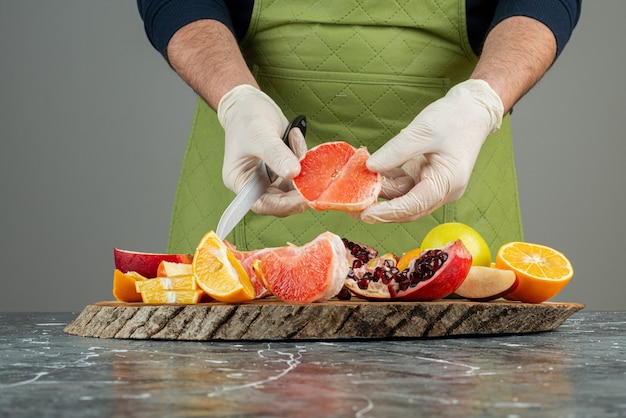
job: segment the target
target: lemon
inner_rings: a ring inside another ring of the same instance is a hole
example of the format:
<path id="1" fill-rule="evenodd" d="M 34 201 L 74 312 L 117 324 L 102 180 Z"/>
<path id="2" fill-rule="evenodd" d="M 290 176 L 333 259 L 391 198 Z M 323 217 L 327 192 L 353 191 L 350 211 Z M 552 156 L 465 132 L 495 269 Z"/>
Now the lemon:
<path id="1" fill-rule="evenodd" d="M 465 224 L 457 222 L 450 222 L 438 225 L 429 231 L 424 238 L 420 247 L 421 249 L 440 248 L 444 247 L 448 243 L 460 239 L 473 257 L 472 265 L 491 266 L 491 253 L 488 245 L 482 236 L 473 228 Z"/>

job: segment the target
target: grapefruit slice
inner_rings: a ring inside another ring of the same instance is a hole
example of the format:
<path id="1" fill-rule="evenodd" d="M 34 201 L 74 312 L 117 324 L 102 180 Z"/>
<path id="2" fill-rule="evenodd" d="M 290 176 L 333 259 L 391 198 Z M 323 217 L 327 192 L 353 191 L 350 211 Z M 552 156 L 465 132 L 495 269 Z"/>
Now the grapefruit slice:
<path id="1" fill-rule="evenodd" d="M 342 288 L 349 270 L 349 266 L 346 260 L 346 252 L 344 244 L 340 237 L 330 232 L 324 232 L 312 241 L 300 247 L 290 244 L 284 247 L 279 247 L 263 255 L 263 257 L 254 261 L 253 265 L 255 273 L 267 289 L 280 300 L 290 303 L 300 303 L 321 302 L 330 299 L 339 293 Z"/>
<path id="2" fill-rule="evenodd" d="M 369 170 L 366 166 L 366 162 L 370 154 L 365 147 L 356 148 L 345 142 L 339 141 L 321 144 L 309 150 L 300 160 L 301 171 L 293 180 L 294 185 L 310 207 L 316 210 L 336 210 L 348 212 L 359 212 L 367 208 L 377 200 L 382 184 L 382 176 L 378 173 Z"/>

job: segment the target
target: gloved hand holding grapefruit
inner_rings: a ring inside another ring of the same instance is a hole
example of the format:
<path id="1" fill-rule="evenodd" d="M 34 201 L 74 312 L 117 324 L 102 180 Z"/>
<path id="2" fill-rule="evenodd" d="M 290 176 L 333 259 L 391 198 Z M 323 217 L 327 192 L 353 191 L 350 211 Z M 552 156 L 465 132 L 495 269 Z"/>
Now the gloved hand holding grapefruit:
<path id="1" fill-rule="evenodd" d="M 324 143 L 312 148 L 300 159 L 301 171 L 293 180 L 294 186 L 310 207 L 316 210 L 336 210 L 348 212 L 359 212 L 376 202 L 382 186 L 382 176 L 378 173 L 369 170 L 366 166 L 366 162 L 370 155 L 365 146 L 357 149 L 347 143 L 339 141 Z"/>

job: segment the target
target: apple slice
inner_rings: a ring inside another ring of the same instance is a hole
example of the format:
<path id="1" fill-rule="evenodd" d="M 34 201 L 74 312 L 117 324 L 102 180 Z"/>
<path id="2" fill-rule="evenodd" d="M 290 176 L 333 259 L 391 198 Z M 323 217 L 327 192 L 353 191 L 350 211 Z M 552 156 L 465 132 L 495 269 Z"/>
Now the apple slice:
<path id="1" fill-rule="evenodd" d="M 145 253 L 147 252 L 138 252 L 114 248 L 114 256 L 115 268 L 124 273 L 133 271 L 147 278 L 156 278 L 159 265 L 162 261 L 191 264 L 193 256 L 189 254 Z"/>
<path id="2" fill-rule="evenodd" d="M 517 288 L 519 281 L 513 271 L 491 267 L 481 266 L 472 266 L 467 276 L 461 285 L 456 289 L 455 294 L 463 298 L 478 301 L 490 301 L 505 296 Z"/>

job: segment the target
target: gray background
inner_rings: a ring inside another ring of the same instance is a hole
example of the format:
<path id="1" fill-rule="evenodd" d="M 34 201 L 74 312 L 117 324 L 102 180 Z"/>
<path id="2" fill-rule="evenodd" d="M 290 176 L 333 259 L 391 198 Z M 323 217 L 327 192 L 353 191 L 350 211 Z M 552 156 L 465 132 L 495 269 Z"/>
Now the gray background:
<path id="1" fill-rule="evenodd" d="M 195 100 L 194 94 L 180 81 L 148 43 L 134 1 L 110 0 L 0 1 L 0 137 L 1 267 L 0 311 L 80 311 L 86 304 L 112 299 L 113 247 L 157 252 L 165 250 L 171 206 Z M 576 270 L 572 283 L 553 300 L 583 302 L 592 310 L 626 310 L 626 279 L 624 275 L 626 144 L 622 130 L 626 114 L 626 84 L 623 76 L 626 63 L 625 0 L 586 1 L 583 6 L 583 16 L 568 48 L 540 84 L 516 106 L 512 117 L 526 240 L 556 247 L 571 259 Z"/>

